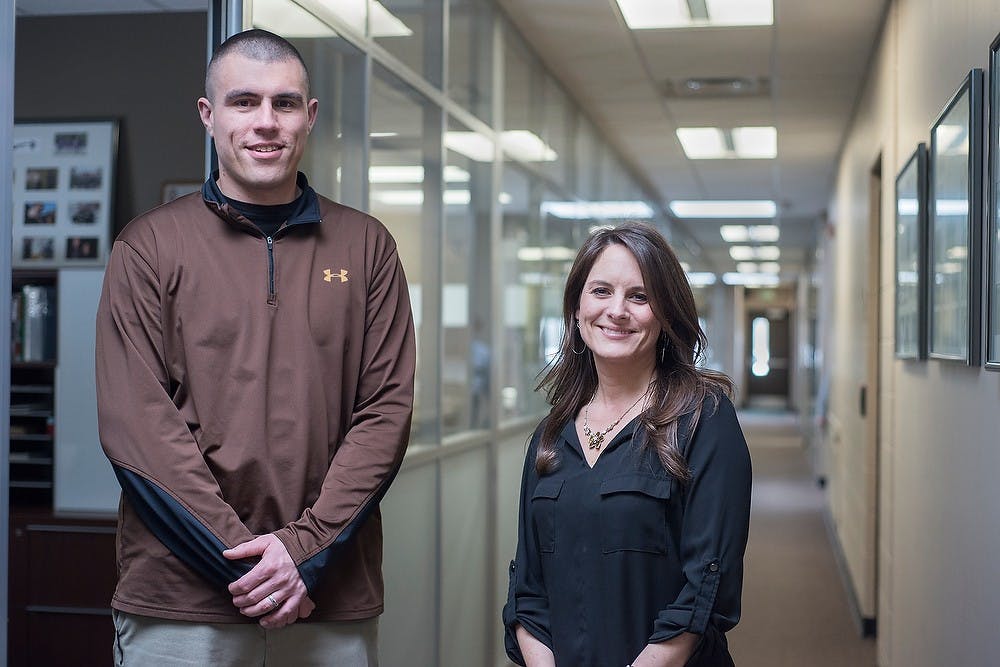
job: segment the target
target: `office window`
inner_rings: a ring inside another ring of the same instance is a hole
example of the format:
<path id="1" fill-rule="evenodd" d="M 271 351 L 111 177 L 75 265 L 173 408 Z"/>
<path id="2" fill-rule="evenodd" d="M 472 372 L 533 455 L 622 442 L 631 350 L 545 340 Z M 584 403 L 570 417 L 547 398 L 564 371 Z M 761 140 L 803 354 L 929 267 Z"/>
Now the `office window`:
<path id="1" fill-rule="evenodd" d="M 572 140 L 571 127 L 573 115 L 573 105 L 557 82 L 550 76 L 546 75 L 544 81 L 544 94 L 541 102 L 543 106 L 544 139 L 554 153 L 554 159 L 542 163 L 543 170 L 547 179 L 559 188 L 569 189 L 572 183 L 571 172 L 571 164 Z"/>
<path id="2" fill-rule="evenodd" d="M 541 175 L 545 164 L 557 161 L 558 155 L 545 139 L 544 107 L 542 102 L 545 90 L 543 72 L 519 37 L 508 30 L 505 34 L 504 85 L 504 117 L 500 143 L 506 158 L 529 166 Z"/>
<path id="3" fill-rule="evenodd" d="M 486 123 L 492 122 L 493 48 L 493 25 L 496 19 L 492 4 L 484 0 L 464 0 L 451 2 L 449 6 L 449 44 L 448 63 L 449 69 L 448 94 L 453 100 Z"/>
<path id="4" fill-rule="evenodd" d="M 539 211 L 542 194 L 538 181 L 516 164 L 504 163 L 502 184 L 502 222 L 500 260 L 502 303 L 497 305 L 503 321 L 501 384 L 501 420 L 544 410 L 544 396 L 534 391 L 539 374 L 546 362 L 546 353 L 551 354 L 558 346 L 562 325 L 558 312 L 542 312 L 543 292 L 548 281 L 545 262 L 545 246 L 541 231 Z"/>
<path id="5" fill-rule="evenodd" d="M 442 0 L 369 0 L 369 34 L 373 40 L 403 63 L 436 87 L 442 87 L 443 38 L 443 17 Z"/>
<path id="6" fill-rule="evenodd" d="M 574 139 L 575 156 L 576 160 L 573 186 L 576 194 L 586 200 L 597 201 L 601 199 L 600 188 L 600 174 L 601 142 L 589 120 L 580 115 L 577 121 Z"/>
<path id="7" fill-rule="evenodd" d="M 469 429 L 487 428 L 490 424 L 490 367 L 493 352 L 490 343 L 491 273 L 490 232 L 492 151 L 477 152 L 475 137 L 488 149 L 490 141 L 452 119 L 445 136 L 446 158 L 444 173 L 444 232 L 442 236 L 442 265 L 441 324 L 443 344 L 441 377 L 442 387 L 442 428 L 445 435 Z"/>
<path id="8" fill-rule="evenodd" d="M 337 201 L 363 209 L 365 150 L 365 98 L 356 91 L 364 89 L 365 73 L 365 55 L 337 35 L 315 39 L 295 38 L 289 40 L 300 50 L 310 72 L 311 95 L 319 101 L 317 116 L 300 168 L 306 174 L 315 190 Z"/>
<path id="9" fill-rule="evenodd" d="M 439 284 L 438 262 L 440 235 L 441 187 L 441 111 L 416 91 L 382 68 L 375 66 L 371 90 L 370 157 L 370 212 L 384 223 L 396 240 L 409 286 L 417 337 L 417 377 L 412 436 L 412 442 L 419 444 L 436 443 L 439 437 L 437 396 L 439 355 L 437 349 L 439 299 L 432 294 Z"/>

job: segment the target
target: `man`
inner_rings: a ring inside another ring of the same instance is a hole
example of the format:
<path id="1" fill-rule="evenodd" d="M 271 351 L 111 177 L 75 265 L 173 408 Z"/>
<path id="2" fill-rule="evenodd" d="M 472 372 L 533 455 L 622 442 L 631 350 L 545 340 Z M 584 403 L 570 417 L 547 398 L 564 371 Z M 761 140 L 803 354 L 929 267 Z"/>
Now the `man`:
<path id="1" fill-rule="evenodd" d="M 318 196 L 297 169 L 317 112 L 304 62 L 292 44 L 264 30 L 249 30 L 222 43 L 208 67 L 205 97 L 198 100 L 199 115 L 216 146 L 220 166 L 199 193 L 185 196 L 134 219 L 115 242 L 108 265 L 97 321 L 97 381 L 101 443 L 123 487 L 118 536 L 119 580 L 112 603 L 116 628 L 116 665 L 376 664 L 375 620 L 383 608 L 380 501 L 401 464 L 411 420 L 415 345 L 407 288 L 392 237 L 376 219 Z"/>

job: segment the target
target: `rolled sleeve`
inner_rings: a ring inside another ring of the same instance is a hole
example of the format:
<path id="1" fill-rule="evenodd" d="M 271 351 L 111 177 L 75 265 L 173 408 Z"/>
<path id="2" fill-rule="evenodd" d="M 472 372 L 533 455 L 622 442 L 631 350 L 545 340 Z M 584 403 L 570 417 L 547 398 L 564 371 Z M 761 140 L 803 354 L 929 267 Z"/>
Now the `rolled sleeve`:
<path id="1" fill-rule="evenodd" d="M 551 649 L 552 645 L 548 599 L 542 575 L 537 535 L 531 517 L 531 499 L 538 481 L 534 466 L 536 449 L 542 428 L 540 425 L 526 454 L 521 486 L 520 507 L 518 518 L 518 542 L 515 559 L 510 563 L 508 599 L 503 609 L 502 618 L 505 630 L 504 642 L 507 656 L 518 665 L 526 664 L 515 634 L 518 624 L 533 636 Z"/>

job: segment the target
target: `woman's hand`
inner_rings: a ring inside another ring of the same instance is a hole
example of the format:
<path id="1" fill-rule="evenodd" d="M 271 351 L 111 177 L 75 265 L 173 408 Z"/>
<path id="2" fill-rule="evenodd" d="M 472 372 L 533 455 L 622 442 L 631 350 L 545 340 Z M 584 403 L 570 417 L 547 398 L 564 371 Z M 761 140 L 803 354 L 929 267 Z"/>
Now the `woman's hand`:
<path id="1" fill-rule="evenodd" d="M 517 625 L 515 631 L 516 637 L 527 667 L 555 667 L 554 655 L 550 649 L 521 626 Z"/>
<path id="2" fill-rule="evenodd" d="M 685 632 L 667 641 L 651 644 L 647 644 L 643 651 L 631 662 L 631 667 L 683 667 L 693 653 L 700 639 L 699 635 Z"/>

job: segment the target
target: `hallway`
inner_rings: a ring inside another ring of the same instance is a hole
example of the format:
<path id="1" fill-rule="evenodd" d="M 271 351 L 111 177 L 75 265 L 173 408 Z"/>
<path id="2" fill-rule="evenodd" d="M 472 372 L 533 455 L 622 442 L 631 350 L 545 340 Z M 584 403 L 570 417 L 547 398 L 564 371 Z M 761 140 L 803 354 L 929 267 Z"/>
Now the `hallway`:
<path id="1" fill-rule="evenodd" d="M 839 573 L 824 522 L 824 494 L 812 478 L 795 414 L 748 410 L 739 414 L 750 447 L 754 473 L 753 501 L 744 586 L 742 622 L 728 635 L 732 653 L 738 667 L 875 667 L 875 639 L 862 639 L 850 614 L 846 593 Z"/>

